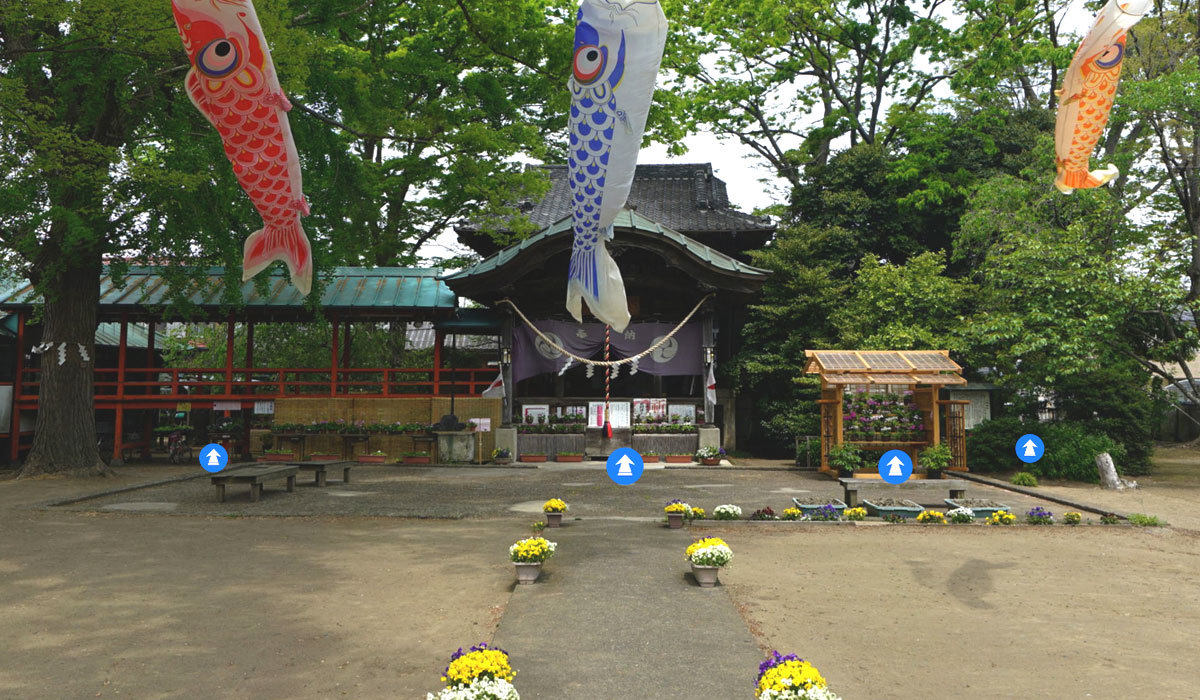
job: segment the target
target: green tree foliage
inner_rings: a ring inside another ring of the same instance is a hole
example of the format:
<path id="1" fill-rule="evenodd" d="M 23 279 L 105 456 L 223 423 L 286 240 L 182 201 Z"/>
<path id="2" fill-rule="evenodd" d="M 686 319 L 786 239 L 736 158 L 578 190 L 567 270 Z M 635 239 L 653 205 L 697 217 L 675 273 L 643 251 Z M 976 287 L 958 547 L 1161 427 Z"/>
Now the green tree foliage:
<path id="1" fill-rule="evenodd" d="M 319 271 L 341 262 L 395 265 L 415 262 L 421 246 L 457 216 L 503 213 L 502 203 L 544 190 L 545 183 L 512 162 L 515 154 L 551 154 L 547 136 L 565 125 L 565 83 L 570 60 L 570 1 L 524 0 L 496 5 L 466 0 L 350 3 L 325 0 L 302 4 L 265 0 L 257 6 L 284 88 L 297 106 L 290 114 L 314 215 L 305 221 Z M 43 325 L 48 339 L 91 347 L 99 276 L 106 260 L 119 282 L 126 259 L 193 263 L 169 270 L 168 302 L 180 303 L 198 265 L 223 264 L 235 281 L 244 238 L 260 225 L 222 153 L 219 137 L 182 91 L 187 64 L 168 3 L 106 0 L 79 3 L 35 0 L 0 5 L 0 255 L 9 276 L 33 280 L 46 299 Z M 38 431 L 24 471 L 101 471 L 93 433 L 91 374 L 82 364 L 43 366 Z M 229 284 L 226 301 L 234 304 L 237 285 Z"/>
<path id="2" fill-rule="evenodd" d="M 869 256 L 864 258 L 853 282 L 851 294 L 833 313 L 833 321 L 845 346 L 866 349 L 961 349 L 962 341 L 958 333 L 964 319 L 962 315 L 974 291 L 971 283 L 946 276 L 944 257 L 940 252 L 926 252 L 911 258 L 905 265 L 891 265 Z"/>

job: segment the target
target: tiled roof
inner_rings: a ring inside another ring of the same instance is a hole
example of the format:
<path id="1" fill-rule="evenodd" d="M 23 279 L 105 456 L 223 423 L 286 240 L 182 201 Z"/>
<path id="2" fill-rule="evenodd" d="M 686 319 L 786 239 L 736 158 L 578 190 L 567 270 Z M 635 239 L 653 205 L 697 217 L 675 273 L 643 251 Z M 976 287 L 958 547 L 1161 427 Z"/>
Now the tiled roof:
<path id="1" fill-rule="evenodd" d="M 626 206 L 671 229 L 689 235 L 705 232 L 772 232 L 777 226 L 768 218 L 753 216 L 731 208 L 725 181 L 715 176 L 710 163 L 690 164 L 654 164 L 638 165 Z M 539 229 L 551 226 L 572 212 L 566 165 L 537 166 L 550 176 L 551 188 L 541 201 L 523 203 L 522 210 Z M 458 226 L 461 231 L 473 231 L 477 228 L 469 222 Z"/>
<path id="2" fill-rule="evenodd" d="M 765 277 L 769 275 L 769 271 L 751 266 L 696 241 L 680 233 L 649 219 L 640 212 L 625 210 L 618 214 L 614 224 L 617 229 L 625 228 L 659 235 L 683 247 L 692 255 L 713 268 L 752 277 Z M 449 281 L 458 280 L 490 272 L 505 265 L 525 250 L 557 235 L 568 234 L 573 230 L 569 215 L 535 235 L 484 259 L 465 269 L 442 278 Z"/>
<path id="3" fill-rule="evenodd" d="M 362 268 L 340 267 L 333 270 L 333 277 L 325 287 L 321 301 L 323 308 L 367 312 L 385 312 L 393 310 L 452 311 L 457 307 L 457 296 L 438 278 L 443 272 L 439 269 L 385 268 Z M 102 312 L 140 309 L 168 302 L 168 286 L 161 267 L 131 267 L 125 276 L 123 287 L 118 287 L 107 269 L 102 273 L 99 306 Z M 270 274 L 269 292 L 264 296 L 259 295 L 252 280 L 240 284 L 240 293 L 247 310 L 304 309 L 307 300 L 290 282 L 280 268 Z M 196 286 L 187 298 L 200 309 L 215 310 L 223 308 L 224 268 L 214 267 L 206 270 L 204 283 Z M 30 283 L 18 283 L 5 288 L 0 288 L 0 309 L 11 310 L 28 307 L 41 301 Z"/>

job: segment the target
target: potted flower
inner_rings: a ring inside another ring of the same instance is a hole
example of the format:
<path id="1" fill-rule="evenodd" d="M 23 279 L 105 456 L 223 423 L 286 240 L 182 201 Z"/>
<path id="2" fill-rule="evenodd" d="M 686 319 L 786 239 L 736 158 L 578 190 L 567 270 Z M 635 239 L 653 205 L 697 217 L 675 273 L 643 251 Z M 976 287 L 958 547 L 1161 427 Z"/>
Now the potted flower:
<path id="1" fill-rule="evenodd" d="M 813 516 L 826 514 L 831 510 L 837 516 L 834 520 L 840 519 L 841 515 L 847 507 L 847 504 L 835 497 L 822 498 L 816 497 L 807 497 L 802 501 L 799 497 L 794 497 L 793 502 L 803 515 L 811 519 L 820 519 Z"/>
<path id="2" fill-rule="evenodd" d="M 664 461 L 669 464 L 676 464 L 691 463 L 693 460 L 693 456 L 689 454 L 668 454 L 663 456 Z"/>
<path id="3" fill-rule="evenodd" d="M 512 668 L 507 653 L 500 649 L 482 643 L 465 652 L 460 648 L 451 656 L 449 665 L 443 672 L 442 680 L 447 686 L 436 694 L 428 693 L 425 700 L 519 700 L 519 694 L 511 683 L 516 673 Z"/>
<path id="4" fill-rule="evenodd" d="M 776 651 L 772 651 L 772 656 L 760 664 L 756 686 L 755 697 L 763 700 L 840 700 L 838 696 L 828 689 L 826 682 L 815 667 L 794 654 L 781 655 Z"/>
<path id="5" fill-rule="evenodd" d="M 495 464 L 502 465 L 510 464 L 512 460 L 512 452 L 507 448 L 494 448 L 491 454 L 492 459 Z"/>
<path id="6" fill-rule="evenodd" d="M 857 445 L 849 444 L 841 444 L 830 449 L 828 457 L 831 467 L 837 471 L 839 478 L 852 478 L 854 471 L 866 468 L 867 463 L 862 454 L 862 450 Z"/>
<path id="7" fill-rule="evenodd" d="M 431 457 L 429 451 L 410 451 L 402 453 L 402 463 L 407 464 L 431 464 Z"/>
<path id="8" fill-rule="evenodd" d="M 521 453 L 519 456 L 519 461 L 525 463 L 542 463 L 547 461 L 547 455 L 544 453 Z"/>
<path id="9" fill-rule="evenodd" d="M 718 581 L 719 569 L 727 565 L 733 557 L 733 553 L 730 547 L 720 538 L 702 538 L 689 546 L 686 551 L 685 557 L 691 565 L 693 575 L 700 587 L 714 587 Z"/>
<path id="10" fill-rule="evenodd" d="M 552 498 L 543 505 L 543 511 L 545 515 L 547 527 L 554 528 L 560 527 L 564 515 L 569 509 L 568 504 L 562 500 L 557 498 Z"/>
<path id="11" fill-rule="evenodd" d="M 655 452 L 646 452 L 642 453 L 643 463 L 658 463 L 660 460 L 660 455 Z"/>
<path id="12" fill-rule="evenodd" d="M 262 462 L 288 462 L 295 461 L 296 457 L 294 453 L 288 450 L 278 449 L 268 449 L 259 457 L 257 461 Z"/>
<path id="13" fill-rule="evenodd" d="M 675 498 L 664 507 L 668 523 L 670 529 L 678 529 L 682 528 L 684 518 L 690 514 L 691 508 L 686 502 Z"/>
<path id="14" fill-rule="evenodd" d="M 925 467 L 926 472 L 925 477 L 928 479 L 940 479 L 943 471 L 949 466 L 952 456 L 949 446 L 942 444 L 927 447 L 919 453 L 919 463 Z"/>
<path id="15" fill-rule="evenodd" d="M 557 462 L 564 462 L 579 463 L 583 461 L 584 453 L 572 452 L 558 452 L 555 457 Z"/>
<path id="16" fill-rule="evenodd" d="M 707 466 L 714 466 L 719 464 L 721 460 L 725 455 L 725 449 L 709 446 L 698 449 L 695 456 L 696 460 Z"/>
<path id="17" fill-rule="evenodd" d="M 342 454 L 330 452 L 315 452 L 309 456 L 309 459 L 315 461 L 338 461 L 342 459 Z"/>
<path id="18" fill-rule="evenodd" d="M 386 462 L 387 458 L 386 453 L 380 450 L 370 453 L 357 455 L 357 461 L 360 463 L 365 463 L 382 464 Z"/>
<path id="19" fill-rule="evenodd" d="M 533 584 L 540 575 L 542 564 L 556 552 L 556 543 L 547 540 L 541 536 L 521 539 L 509 547 L 510 560 L 514 563 L 519 584 Z"/>

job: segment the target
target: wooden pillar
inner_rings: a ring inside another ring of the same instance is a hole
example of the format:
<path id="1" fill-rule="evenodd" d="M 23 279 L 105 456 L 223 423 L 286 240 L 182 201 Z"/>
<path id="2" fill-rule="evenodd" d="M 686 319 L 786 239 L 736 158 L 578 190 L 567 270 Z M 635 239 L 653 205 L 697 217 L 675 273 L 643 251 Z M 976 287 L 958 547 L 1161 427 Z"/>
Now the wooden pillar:
<path id="1" fill-rule="evenodd" d="M 225 395 L 233 395 L 233 359 L 235 332 L 235 327 L 233 318 L 231 315 L 227 322 L 227 334 L 225 372 Z"/>
<path id="2" fill-rule="evenodd" d="M 15 464 L 19 458 L 20 450 L 20 407 L 19 399 L 23 392 L 23 372 L 25 321 L 25 312 L 17 312 L 17 335 L 15 369 L 13 392 L 13 402 L 10 432 L 10 463 Z"/>
<path id="3" fill-rule="evenodd" d="M 331 366 L 330 389 L 330 396 L 337 396 L 337 386 L 339 351 L 339 323 L 338 319 L 335 315 L 332 319 Z"/>
<path id="4" fill-rule="evenodd" d="M 117 399 L 114 428 L 113 450 L 111 464 L 118 465 L 122 463 L 122 444 L 124 428 L 124 405 L 128 335 L 128 314 L 123 312 L 121 316 L 118 355 Z"/>
<path id="5" fill-rule="evenodd" d="M 932 430 L 931 445 L 939 445 L 941 440 L 940 413 L 937 392 L 937 388 L 930 388 L 930 395 Z"/>
<path id="6" fill-rule="evenodd" d="M 247 322 L 246 327 L 245 367 L 248 371 L 254 368 L 254 322 Z"/>
<path id="7" fill-rule="evenodd" d="M 433 368 L 433 395 L 438 396 L 441 392 L 440 387 L 442 358 L 444 347 L 444 333 L 441 331 L 435 331 L 435 338 Z"/>
<path id="8" fill-rule="evenodd" d="M 502 359 L 507 354 L 509 362 L 501 362 L 501 372 L 505 390 L 505 396 L 502 402 L 502 419 L 504 427 L 511 426 L 514 412 L 515 388 L 513 381 L 512 362 L 513 320 L 513 314 L 510 310 L 505 316 L 502 329 L 501 342 L 501 351 Z"/>
<path id="9" fill-rule="evenodd" d="M 836 403 L 834 413 L 835 445 L 841 445 L 844 443 L 843 416 L 845 386 L 840 384 L 836 386 Z"/>

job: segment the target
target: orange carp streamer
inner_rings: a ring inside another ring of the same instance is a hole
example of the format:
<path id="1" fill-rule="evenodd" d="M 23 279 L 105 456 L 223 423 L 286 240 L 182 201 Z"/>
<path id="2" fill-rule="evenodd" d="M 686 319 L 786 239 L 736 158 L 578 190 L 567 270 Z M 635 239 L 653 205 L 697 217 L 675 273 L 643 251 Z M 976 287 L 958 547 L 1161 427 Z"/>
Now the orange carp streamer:
<path id="1" fill-rule="evenodd" d="M 291 107 L 280 86 L 260 24 L 251 0 L 172 0 L 175 20 L 192 66 L 184 80 L 190 100 L 218 131 L 237 180 L 263 218 L 264 227 L 250 236 L 244 243 L 243 280 L 250 279 L 278 259 L 288 266 L 293 285 L 305 296 L 310 292 L 313 270 L 311 247 L 299 219 L 310 211 L 302 190 L 300 163 L 286 113 Z"/>
<path id="2" fill-rule="evenodd" d="M 1106 125 L 1112 108 L 1124 58 L 1127 31 L 1141 19 L 1149 8 L 1150 0 L 1110 1 L 1097 16 L 1092 28 L 1078 48 L 1065 75 L 1062 89 L 1056 92 L 1060 100 L 1056 123 L 1056 155 L 1057 177 L 1054 185 L 1066 195 L 1077 189 L 1094 188 L 1108 183 L 1120 174 L 1116 165 L 1088 172 L 1091 155 Z"/>

